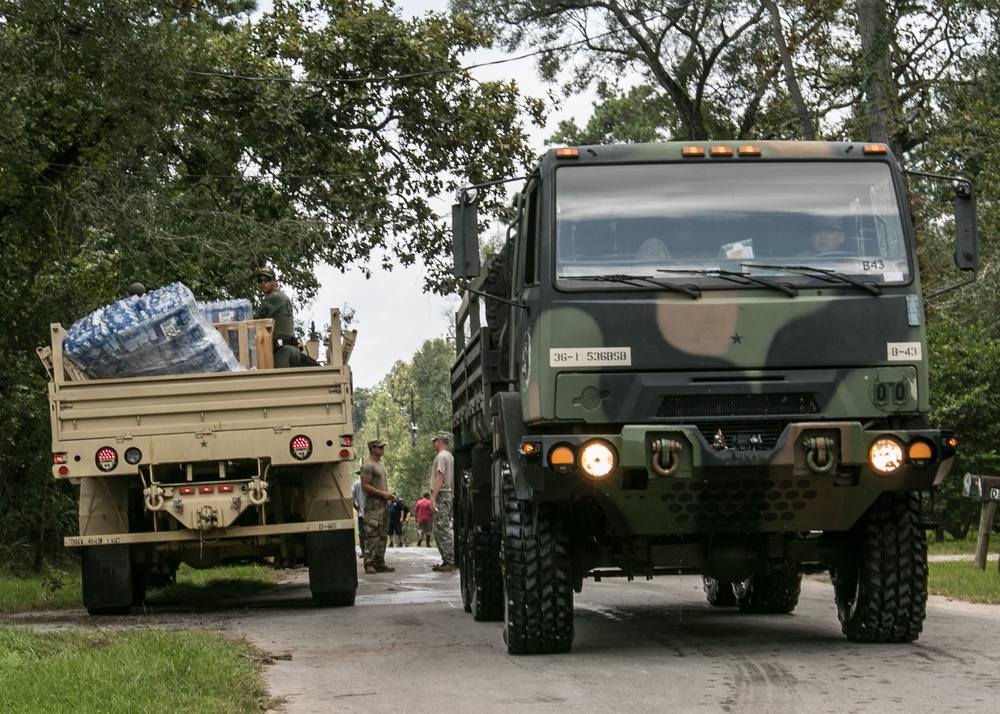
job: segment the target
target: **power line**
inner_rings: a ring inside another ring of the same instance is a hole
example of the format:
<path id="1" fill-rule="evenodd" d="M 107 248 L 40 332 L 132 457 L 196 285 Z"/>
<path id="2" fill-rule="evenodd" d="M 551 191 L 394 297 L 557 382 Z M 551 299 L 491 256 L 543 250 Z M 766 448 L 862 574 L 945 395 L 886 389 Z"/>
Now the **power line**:
<path id="1" fill-rule="evenodd" d="M 339 84 L 382 83 L 400 80 L 470 71 L 476 69 L 516 62 L 535 57 L 571 49 L 611 36 L 646 23 L 666 17 L 668 13 L 662 13 L 603 33 L 559 46 L 549 47 L 512 57 L 453 68 L 445 68 L 382 76 L 313 78 L 275 77 L 246 75 L 231 73 L 189 70 L 189 74 L 200 76 L 259 82 L 273 82 L 310 85 Z"/>

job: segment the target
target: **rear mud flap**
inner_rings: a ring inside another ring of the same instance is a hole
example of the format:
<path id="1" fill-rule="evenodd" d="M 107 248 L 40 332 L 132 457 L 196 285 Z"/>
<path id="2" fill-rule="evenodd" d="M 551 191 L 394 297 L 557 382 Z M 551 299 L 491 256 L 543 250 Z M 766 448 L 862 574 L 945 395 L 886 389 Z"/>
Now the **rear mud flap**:
<path id="1" fill-rule="evenodd" d="M 133 597 L 133 590 L 131 560 L 131 547 L 126 544 L 89 546 L 82 549 L 81 555 L 82 589 L 83 602 L 88 611 L 98 612 L 131 608 Z"/>

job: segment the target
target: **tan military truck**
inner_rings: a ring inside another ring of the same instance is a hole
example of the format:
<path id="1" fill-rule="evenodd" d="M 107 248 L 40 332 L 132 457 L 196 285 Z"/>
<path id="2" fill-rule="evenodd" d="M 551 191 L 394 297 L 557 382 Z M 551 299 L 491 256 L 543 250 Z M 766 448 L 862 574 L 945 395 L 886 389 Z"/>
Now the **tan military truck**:
<path id="1" fill-rule="evenodd" d="M 51 346 L 38 349 L 48 369 L 54 478 L 79 485 L 79 534 L 65 538 L 65 545 L 81 549 L 83 601 L 91 615 L 122 614 L 143 601 L 147 587 L 170 583 L 180 563 L 200 568 L 247 560 L 268 559 L 277 567 L 306 563 L 314 602 L 320 606 L 352 605 L 357 587 L 350 463 L 355 457 L 352 421 L 352 380 L 348 360 L 356 333 L 342 333 L 339 310 L 331 310 L 330 346 L 326 364 L 316 368 L 270 369 L 269 320 L 216 325 L 216 329 L 240 338 L 239 356 L 244 363 L 254 351 L 246 344 L 256 342 L 256 368 L 245 371 L 89 380 L 63 356 L 64 328 L 57 323 L 51 326 Z"/>

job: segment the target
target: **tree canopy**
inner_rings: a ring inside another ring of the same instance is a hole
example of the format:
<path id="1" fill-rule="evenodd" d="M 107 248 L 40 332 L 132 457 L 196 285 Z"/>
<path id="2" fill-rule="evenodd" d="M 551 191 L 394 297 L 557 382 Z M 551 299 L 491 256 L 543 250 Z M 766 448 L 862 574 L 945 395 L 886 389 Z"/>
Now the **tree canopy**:
<path id="1" fill-rule="evenodd" d="M 85 0 L 0 1 L 0 233 L 0 255 L 7 298 L 0 309 L 0 422 L 5 438 L 0 455 L 0 508 L 13 502 L 15 492 L 37 494 L 48 476 L 44 385 L 34 349 L 47 340 L 49 322 L 69 323 L 120 296 L 134 279 L 153 287 L 181 280 L 201 299 L 252 296 L 252 272 L 265 263 L 279 268 L 283 282 L 307 300 L 316 292 L 315 263 L 383 270 L 421 260 L 428 266 L 429 288 L 446 289 L 450 234 L 436 204 L 460 184 L 523 172 L 528 156 L 525 125 L 540 118 L 541 107 L 520 97 L 513 81 L 478 81 L 462 68 L 462 55 L 491 43 L 490 35 L 467 18 L 433 13 L 406 20 L 388 0 L 275 0 L 270 11 L 256 16 L 247 0 L 120 0 L 114 3 Z M 487 206 L 501 200 L 487 191 Z"/>

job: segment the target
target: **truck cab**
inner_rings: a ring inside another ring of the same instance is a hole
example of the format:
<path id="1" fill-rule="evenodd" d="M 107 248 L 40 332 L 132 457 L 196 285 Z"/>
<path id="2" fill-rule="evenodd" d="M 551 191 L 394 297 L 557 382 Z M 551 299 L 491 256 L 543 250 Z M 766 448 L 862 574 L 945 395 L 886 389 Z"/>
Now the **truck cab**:
<path id="1" fill-rule="evenodd" d="M 478 619 L 503 619 L 511 653 L 568 652 L 572 641 L 572 596 L 584 579 L 700 572 L 711 605 L 737 606 L 744 612 L 790 612 L 796 605 L 802 573 L 831 572 L 844 633 L 854 641 L 910 641 L 921 632 L 926 600 L 926 555 L 919 495 L 945 479 L 956 449 L 954 434 L 928 426 L 929 392 L 924 299 L 904 173 L 882 144 L 807 142 L 689 143 L 563 148 L 546 153 L 514 199 L 515 217 L 502 250 L 481 271 L 474 239 L 474 205 L 456 207 L 456 274 L 471 280 L 458 315 L 458 353 L 452 375 L 457 479 L 456 533 L 466 606 Z M 977 260 L 974 195 L 968 181 L 944 176 L 954 188 L 957 268 L 974 273 Z M 889 550 L 874 541 L 888 529 L 899 547 Z"/>

